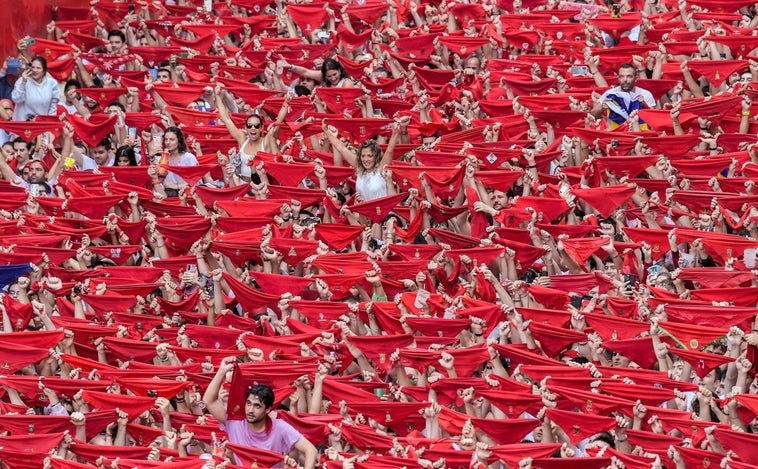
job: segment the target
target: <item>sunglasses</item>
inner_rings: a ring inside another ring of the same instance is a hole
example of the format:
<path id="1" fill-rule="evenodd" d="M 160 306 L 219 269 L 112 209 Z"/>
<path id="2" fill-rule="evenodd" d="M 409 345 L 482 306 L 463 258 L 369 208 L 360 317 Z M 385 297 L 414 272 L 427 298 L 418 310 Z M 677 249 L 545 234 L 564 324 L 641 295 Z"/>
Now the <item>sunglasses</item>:
<path id="1" fill-rule="evenodd" d="M 261 123 L 255 124 L 247 123 L 245 124 L 247 129 L 253 129 L 251 128 L 259 129 L 261 128 L 263 124 Z"/>

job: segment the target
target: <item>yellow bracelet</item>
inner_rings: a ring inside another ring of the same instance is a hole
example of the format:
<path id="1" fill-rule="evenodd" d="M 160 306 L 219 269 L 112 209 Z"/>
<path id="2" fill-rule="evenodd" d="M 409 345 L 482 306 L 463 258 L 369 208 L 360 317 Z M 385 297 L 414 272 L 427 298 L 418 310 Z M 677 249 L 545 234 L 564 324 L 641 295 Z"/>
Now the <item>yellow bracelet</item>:
<path id="1" fill-rule="evenodd" d="M 750 116 L 750 111 L 742 111 L 742 116 Z"/>

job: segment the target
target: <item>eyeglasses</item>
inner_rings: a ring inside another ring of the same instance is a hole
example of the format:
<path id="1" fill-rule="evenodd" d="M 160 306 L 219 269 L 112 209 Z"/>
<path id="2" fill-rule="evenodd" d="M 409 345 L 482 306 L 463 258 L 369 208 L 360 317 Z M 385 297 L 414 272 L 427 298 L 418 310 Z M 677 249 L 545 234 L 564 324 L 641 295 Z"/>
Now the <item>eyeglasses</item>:
<path id="1" fill-rule="evenodd" d="M 245 124 L 247 129 L 253 129 L 251 128 L 259 129 L 261 128 L 263 124 L 261 123 L 255 124 L 247 123 Z"/>
<path id="2" fill-rule="evenodd" d="M 13 111 L 13 108 L 9 107 L 4 107 L 2 108 L 6 111 Z"/>

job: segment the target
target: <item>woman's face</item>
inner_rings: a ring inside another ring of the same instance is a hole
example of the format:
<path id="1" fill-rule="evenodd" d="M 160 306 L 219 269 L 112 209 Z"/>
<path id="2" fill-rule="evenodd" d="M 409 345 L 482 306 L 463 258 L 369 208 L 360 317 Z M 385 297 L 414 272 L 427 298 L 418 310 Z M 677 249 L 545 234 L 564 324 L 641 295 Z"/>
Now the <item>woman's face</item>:
<path id="1" fill-rule="evenodd" d="M 376 164 L 376 159 L 374 156 L 373 151 L 369 148 L 362 148 L 360 156 L 362 165 L 364 169 L 370 171 L 374 169 Z"/>
<path id="2" fill-rule="evenodd" d="M 35 60 L 31 62 L 31 77 L 39 82 L 44 76 L 45 72 L 43 67 L 39 61 Z"/>
<path id="3" fill-rule="evenodd" d="M 340 71 L 338 70 L 328 70 L 326 73 L 326 79 L 329 84 L 333 85 L 337 85 L 340 80 Z"/>
<path id="4" fill-rule="evenodd" d="M 130 160 L 127 156 L 123 155 L 117 157 L 116 164 L 118 166 L 130 166 Z"/>
<path id="5" fill-rule="evenodd" d="M 262 136 L 262 122 L 256 117 L 252 117 L 247 120 L 246 124 L 246 129 L 248 137 L 252 140 L 256 140 Z"/>
<path id="6" fill-rule="evenodd" d="M 173 132 L 166 132 L 164 135 L 164 144 L 166 151 L 173 152 L 178 150 L 178 140 L 177 135 Z"/>

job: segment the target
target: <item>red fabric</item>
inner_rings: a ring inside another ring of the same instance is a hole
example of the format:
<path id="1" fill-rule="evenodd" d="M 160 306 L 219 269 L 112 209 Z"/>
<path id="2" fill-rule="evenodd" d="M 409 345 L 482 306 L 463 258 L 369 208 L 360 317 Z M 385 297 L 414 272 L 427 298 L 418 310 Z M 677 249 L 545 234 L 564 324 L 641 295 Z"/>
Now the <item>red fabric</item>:
<path id="1" fill-rule="evenodd" d="M 155 405 L 155 398 L 142 397 L 120 394 L 115 394 L 85 390 L 82 397 L 89 403 L 91 408 L 101 411 L 118 409 L 128 414 L 130 421 Z"/>
<path id="2" fill-rule="evenodd" d="M 601 246 L 608 244 L 609 240 L 605 238 L 584 238 L 570 239 L 571 238 L 562 240 L 563 245 L 566 252 L 574 261 L 582 267 L 593 253 L 594 254 Z"/>
<path id="3" fill-rule="evenodd" d="M 575 444 L 584 439 L 594 434 L 609 430 L 616 426 L 616 421 L 612 418 L 599 416 L 556 409 L 547 409 L 546 414 L 553 422 L 560 426 L 569 438 L 571 442 Z"/>
<path id="4" fill-rule="evenodd" d="M 159 164 L 158 166 L 179 176 L 183 179 L 190 185 L 194 185 L 207 174 L 219 166 L 216 164 L 207 164 L 188 166 L 178 166 Z"/>
<path id="5" fill-rule="evenodd" d="M 609 217 L 614 211 L 631 197 L 635 193 L 636 189 L 625 184 L 584 189 L 576 188 L 572 188 L 571 192 L 580 199 L 586 202 L 598 211 L 604 217 Z"/>
<path id="6" fill-rule="evenodd" d="M 355 226 L 331 224 L 318 224 L 316 227 L 316 237 L 324 242 L 334 249 L 341 250 L 357 239 L 358 236 L 363 232 L 364 228 L 362 225 Z"/>
<path id="7" fill-rule="evenodd" d="M 374 118 L 355 118 L 351 119 L 343 118 L 327 118 L 324 122 L 337 128 L 344 136 L 349 138 L 354 143 L 358 143 L 377 136 L 389 127 L 394 122 L 390 119 Z M 347 90 L 359 90 L 362 97 L 363 93 L 359 88 L 319 88 L 319 90 L 330 90 L 317 92 L 324 102 L 329 106 L 327 99 L 333 99 L 333 105 L 338 106 L 340 110 L 352 107 L 354 98 L 351 98 Z"/>
<path id="8" fill-rule="evenodd" d="M 749 464 L 758 465 L 758 455 L 754 450 L 756 444 L 758 444 L 758 435 L 744 432 L 738 432 L 717 428 L 714 432 L 715 437 L 722 445 L 725 449 L 733 451 L 737 454 L 742 461 Z"/>
<path id="9" fill-rule="evenodd" d="M 652 339 L 648 337 L 623 340 L 607 341 L 602 342 L 603 348 L 619 353 L 644 368 L 651 368 L 656 361 L 656 359 L 652 345 Z"/>
<path id="10" fill-rule="evenodd" d="M 49 62 L 56 59 L 61 56 L 67 54 L 71 54 L 73 50 L 72 46 L 69 44 L 41 38 L 35 38 L 36 43 L 30 46 L 29 45 L 29 50 L 43 57 Z"/>
<path id="11" fill-rule="evenodd" d="M 18 136 L 22 138 L 27 142 L 32 140 L 39 135 L 48 132 L 52 132 L 59 135 L 63 127 L 62 123 L 58 121 L 53 122 L 45 121 L 26 121 L 22 122 L 14 121 L 6 121 L 0 120 L 0 128 Z"/>
<path id="12" fill-rule="evenodd" d="M 205 83 L 174 82 L 170 83 L 161 83 L 153 85 L 154 89 L 164 100 L 167 104 L 175 106 L 187 107 L 191 102 L 201 97 L 204 93 Z"/>
<path id="13" fill-rule="evenodd" d="M 78 88 L 77 90 L 79 94 L 86 96 L 96 101 L 101 108 L 104 108 L 108 105 L 127 92 L 126 88 L 116 87 L 118 88 Z"/>
<path id="14" fill-rule="evenodd" d="M 70 114 L 66 116 L 66 120 L 74 127 L 74 131 L 76 135 L 91 147 L 98 145 L 113 129 L 116 124 L 118 116 L 115 114 L 109 116 L 102 114 L 93 114 L 88 121 L 74 114 Z"/>
<path id="15" fill-rule="evenodd" d="M 747 60 L 698 60 L 696 61 L 688 61 L 687 66 L 692 71 L 694 76 L 700 75 L 704 76 L 714 88 L 719 87 L 733 72 L 739 72 L 748 68 Z"/>
<path id="16" fill-rule="evenodd" d="M 685 350 L 678 348 L 670 348 L 670 353 L 678 356 L 691 365 L 694 373 L 698 376 L 702 378 L 704 377 L 713 369 L 724 364 L 732 362 L 733 358 L 692 350 Z"/>
<path id="17" fill-rule="evenodd" d="M 323 4 L 307 5 L 302 5 L 288 4 L 286 10 L 293 21 L 300 29 L 304 35 L 310 34 L 326 22 L 328 17 L 328 13 Z"/>
<path id="18" fill-rule="evenodd" d="M 510 467 L 517 467 L 520 461 L 525 457 L 538 458 L 547 458 L 560 449 L 560 444 L 554 443 L 520 443 L 516 444 L 497 446 L 491 446 L 488 448 L 493 454 L 492 460 L 496 458 L 502 460 Z"/>
<path id="19" fill-rule="evenodd" d="M 453 35 L 439 36 L 439 42 L 445 45 L 450 51 L 455 53 L 462 57 L 472 54 L 478 49 L 489 42 L 489 38 Z"/>

